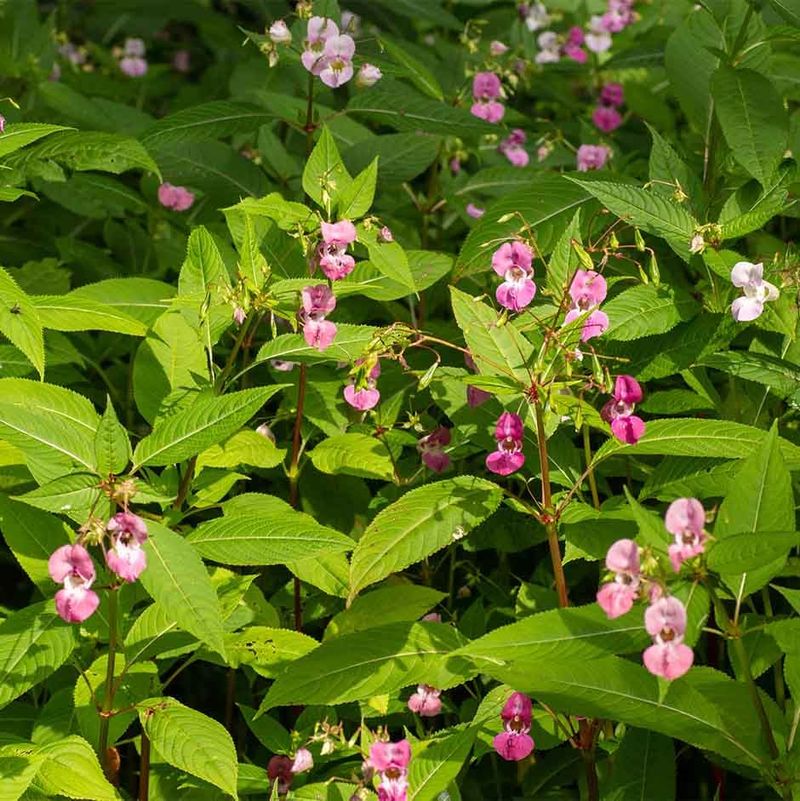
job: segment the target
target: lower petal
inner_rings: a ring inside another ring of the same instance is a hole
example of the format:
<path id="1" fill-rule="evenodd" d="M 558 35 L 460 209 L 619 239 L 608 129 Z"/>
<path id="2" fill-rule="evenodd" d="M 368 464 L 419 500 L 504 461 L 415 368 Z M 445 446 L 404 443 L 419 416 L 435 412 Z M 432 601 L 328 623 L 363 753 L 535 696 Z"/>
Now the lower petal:
<path id="1" fill-rule="evenodd" d="M 733 301 L 731 308 L 733 319 L 738 322 L 748 322 L 756 319 L 763 313 L 763 302 L 755 298 L 741 297 Z"/>

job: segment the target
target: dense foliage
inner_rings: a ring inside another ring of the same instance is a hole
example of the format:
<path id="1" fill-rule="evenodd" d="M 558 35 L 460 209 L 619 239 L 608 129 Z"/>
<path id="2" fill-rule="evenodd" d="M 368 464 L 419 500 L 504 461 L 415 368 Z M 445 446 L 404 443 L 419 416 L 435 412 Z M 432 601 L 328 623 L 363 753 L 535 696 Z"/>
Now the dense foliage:
<path id="1" fill-rule="evenodd" d="M 488 0 L 252 0 L 0 0 L 0 559 L 0 800 L 186 801 L 250 798 L 330 801 L 800 799 L 800 540 L 796 517 L 800 464 L 800 256 L 797 251 L 800 132 L 800 1 L 790 0 L 558 0 L 530 3 Z"/>

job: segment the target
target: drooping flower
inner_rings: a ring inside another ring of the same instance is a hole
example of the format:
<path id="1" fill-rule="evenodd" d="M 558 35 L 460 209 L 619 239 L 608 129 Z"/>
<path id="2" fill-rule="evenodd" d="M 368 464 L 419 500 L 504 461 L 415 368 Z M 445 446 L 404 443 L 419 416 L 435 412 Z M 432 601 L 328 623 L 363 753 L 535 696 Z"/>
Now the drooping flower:
<path id="1" fill-rule="evenodd" d="M 331 38 L 339 36 L 339 28 L 333 20 L 313 15 L 308 21 L 306 38 L 304 42 L 304 49 L 301 55 L 301 61 L 304 67 L 314 75 L 318 75 L 324 66 L 323 57 L 326 41 Z"/>
<path id="2" fill-rule="evenodd" d="M 497 421 L 494 434 L 497 441 L 497 449 L 486 456 L 486 463 L 487 469 L 496 474 L 505 476 L 513 473 L 520 469 L 525 463 L 525 457 L 522 451 L 524 426 L 521 418 L 515 414 L 504 412 Z"/>
<path id="3" fill-rule="evenodd" d="M 95 567 L 87 550 L 79 544 L 60 546 L 50 557 L 48 563 L 49 573 L 54 582 L 63 584 L 63 588 L 55 594 L 56 613 L 65 621 L 71 623 L 82 622 L 92 615 L 99 605 L 99 597 L 91 588 L 96 576 Z"/>
<path id="4" fill-rule="evenodd" d="M 433 431 L 420 439 L 417 444 L 417 448 L 425 465 L 434 472 L 441 473 L 448 469 L 451 463 L 450 457 L 444 449 L 451 441 L 451 430 L 443 426 L 439 426 Z"/>
<path id="5" fill-rule="evenodd" d="M 599 145 L 583 144 L 578 148 L 576 156 L 577 170 L 583 172 L 600 169 L 604 167 L 611 154 L 610 148 L 605 145 Z"/>
<path id="6" fill-rule="evenodd" d="M 232 314 L 234 322 L 240 327 L 244 322 L 247 316 L 245 309 L 237 305 L 234 309 Z"/>
<path id="7" fill-rule="evenodd" d="M 380 399 L 380 393 L 376 386 L 377 379 L 380 375 L 380 364 L 377 362 L 370 372 L 363 387 L 357 389 L 353 380 L 344 388 L 344 399 L 350 406 L 360 411 L 366 411 L 375 407 L 378 403 Z"/>
<path id="8" fill-rule="evenodd" d="M 292 768 L 293 764 L 292 759 L 284 755 L 275 755 L 270 758 L 267 767 L 267 773 L 272 785 L 277 781 L 277 790 L 279 795 L 287 795 L 290 789 L 293 776 Z"/>
<path id="9" fill-rule="evenodd" d="M 507 138 L 502 141 L 498 147 L 498 151 L 504 155 L 513 166 L 518 167 L 524 167 L 528 165 L 530 157 L 524 146 L 526 139 L 525 131 L 521 129 L 514 129 Z"/>
<path id="10" fill-rule="evenodd" d="M 515 691 L 508 699 L 501 712 L 504 730 L 494 738 L 493 743 L 496 752 L 504 759 L 510 761 L 519 761 L 527 757 L 533 751 L 535 744 L 529 734 L 532 723 L 532 703 L 530 697 Z"/>
<path id="11" fill-rule="evenodd" d="M 296 753 L 291 768 L 291 772 L 294 774 L 298 774 L 312 769 L 314 764 L 313 756 L 309 750 L 305 748 L 299 748 Z"/>
<path id="12" fill-rule="evenodd" d="M 517 312 L 526 307 L 532 302 L 536 292 L 536 286 L 532 279 L 533 271 L 532 266 L 533 252 L 529 246 L 519 241 L 514 241 L 500 246 L 494 253 L 492 257 L 492 266 L 496 273 L 504 279 L 503 283 L 496 289 L 496 298 L 499 304 L 508 309 Z"/>
<path id="13" fill-rule="evenodd" d="M 668 551 L 670 560 L 675 572 L 679 572 L 683 562 L 704 552 L 704 546 L 707 536 L 704 529 L 705 523 L 705 511 L 700 501 L 694 498 L 680 498 L 670 504 L 665 516 L 665 528 L 674 536 L 674 543 L 669 546 Z"/>
<path id="14" fill-rule="evenodd" d="M 356 85 L 363 87 L 370 87 L 377 83 L 382 77 L 382 71 L 376 66 L 365 62 L 360 68 L 356 80 Z"/>
<path id="15" fill-rule="evenodd" d="M 336 299 L 330 288 L 325 284 L 308 285 L 301 290 L 302 307 L 300 318 L 303 325 L 304 338 L 308 345 L 323 351 L 333 343 L 337 330 L 336 325 L 325 318 L 336 308 Z"/>
<path id="16" fill-rule="evenodd" d="M 159 186 L 158 191 L 158 198 L 161 205 L 174 211 L 181 212 L 189 209 L 193 204 L 195 199 L 195 195 L 183 186 L 175 186 L 170 183 L 166 182 Z"/>
<path id="17" fill-rule="evenodd" d="M 601 91 L 600 100 L 605 105 L 619 108 L 624 102 L 624 91 L 621 84 L 612 82 L 604 85 Z"/>
<path id="18" fill-rule="evenodd" d="M 617 541 L 610 547 L 606 557 L 606 566 L 608 570 L 614 573 L 614 580 L 603 585 L 597 593 L 597 602 L 609 618 L 613 619 L 627 613 L 631 609 L 639 591 L 640 581 L 640 572 L 639 549 L 636 543 L 629 539 L 622 539 Z"/>
<path id="19" fill-rule="evenodd" d="M 748 322 L 756 319 L 764 312 L 764 303 L 776 300 L 779 296 L 779 289 L 771 283 L 763 279 L 763 263 L 758 264 L 742 261 L 735 264 L 731 271 L 731 280 L 734 286 L 743 289 L 745 296 L 735 299 L 731 306 L 732 316 L 736 322 Z"/>
<path id="20" fill-rule="evenodd" d="M 466 213 L 474 219 L 478 219 L 484 215 L 485 209 L 479 207 L 469 202 L 466 207 Z"/>
<path id="21" fill-rule="evenodd" d="M 255 429 L 256 433 L 271 441 L 273 444 L 276 443 L 276 438 L 273 432 L 270 427 L 267 423 L 262 423 Z"/>
<path id="22" fill-rule="evenodd" d="M 371 744 L 369 755 L 369 763 L 373 770 L 382 774 L 388 774 L 390 778 L 398 776 L 406 771 L 411 759 L 411 750 L 409 742 L 404 739 L 395 743 L 378 741 Z"/>
<path id="23" fill-rule="evenodd" d="M 384 225 L 378 232 L 378 241 L 384 243 L 390 243 L 394 241 L 394 237 L 393 233 L 389 227 Z"/>
<path id="24" fill-rule="evenodd" d="M 572 300 L 572 305 L 565 317 L 564 325 L 568 325 L 585 314 L 581 335 L 581 340 L 585 342 L 603 333 L 609 326 L 608 316 L 597 308 L 605 299 L 607 292 L 607 283 L 602 275 L 593 270 L 588 271 L 580 269 L 576 273 L 570 286 L 569 293 Z"/>
<path id="25" fill-rule="evenodd" d="M 268 34 L 271 41 L 275 44 L 289 44 L 292 40 L 292 34 L 284 20 L 277 20 L 270 26 Z"/>
<path id="26" fill-rule="evenodd" d="M 502 95 L 502 86 L 499 76 L 490 72 L 479 72 L 473 77 L 473 96 L 474 102 L 471 108 L 471 113 L 475 116 L 491 123 L 497 123 L 502 119 L 505 113 L 505 106 L 498 100 Z"/>
<path id="27" fill-rule="evenodd" d="M 645 614 L 645 628 L 654 639 L 654 644 L 644 651 L 643 660 L 646 668 L 653 674 L 671 680 L 686 674 L 693 662 L 693 650 L 683 643 L 687 619 L 685 607 L 678 599 L 672 596 L 664 596 L 650 605 Z"/>
<path id="28" fill-rule="evenodd" d="M 612 39 L 611 35 L 606 28 L 606 24 L 602 16 L 595 15 L 590 18 L 589 31 L 585 37 L 586 47 L 591 51 L 598 54 L 605 52 L 611 48 L 612 43 Z"/>
<path id="29" fill-rule="evenodd" d="M 440 697 L 442 691 L 426 684 L 421 684 L 417 686 L 417 691 L 410 696 L 407 703 L 409 710 L 418 714 L 422 717 L 435 717 L 441 712 L 442 704 Z"/>
<path id="30" fill-rule="evenodd" d="M 119 67 L 121 72 L 131 78 L 136 78 L 144 76 L 148 70 L 148 62 L 144 58 L 133 56 L 124 56 L 119 62 Z"/>
<path id="31" fill-rule="evenodd" d="M 585 41 L 585 36 L 583 30 L 577 26 L 573 26 L 569 31 L 563 48 L 563 52 L 566 57 L 580 64 L 587 63 L 588 55 L 583 48 Z"/>
<path id="32" fill-rule="evenodd" d="M 617 377 L 612 400 L 608 401 L 601 411 L 602 418 L 611 425 L 612 432 L 619 441 L 631 445 L 635 444 L 645 434 L 645 424 L 643 420 L 634 414 L 635 404 L 641 402 L 643 395 L 641 388 L 637 381 L 631 376 L 622 375 Z"/>
<path id="33" fill-rule="evenodd" d="M 318 263 L 323 272 L 329 280 L 334 281 L 342 279 L 351 273 L 355 267 L 355 261 L 352 256 L 347 253 L 347 247 L 355 241 L 357 235 L 355 227 L 348 219 L 333 223 L 321 222 L 322 241 L 317 250 Z"/>
<path id="34" fill-rule="evenodd" d="M 535 58 L 536 63 L 540 64 L 553 63 L 558 63 L 561 59 L 561 48 L 558 36 L 554 31 L 545 31 L 537 37 L 537 43 L 539 50 Z"/>
<path id="35" fill-rule="evenodd" d="M 325 43 L 318 73 L 321 81 L 326 85 L 332 88 L 336 88 L 346 83 L 353 77 L 354 71 L 352 60 L 355 53 L 355 42 L 348 34 L 328 37 Z"/>
<path id="36" fill-rule="evenodd" d="M 6 120 L 4 116 L 0 114 L 0 134 L 5 132 Z"/>
<path id="37" fill-rule="evenodd" d="M 120 512 L 110 519 L 107 524 L 107 529 L 111 535 L 112 547 L 106 551 L 106 561 L 109 568 L 121 578 L 129 582 L 135 581 L 147 565 L 147 558 L 142 546 L 148 538 L 147 526 L 141 518 L 129 512 Z"/>
<path id="38" fill-rule="evenodd" d="M 601 131 L 605 133 L 611 133 L 622 125 L 622 116 L 616 108 L 604 105 L 600 105 L 594 109 L 592 116 L 592 120 L 595 126 Z"/>

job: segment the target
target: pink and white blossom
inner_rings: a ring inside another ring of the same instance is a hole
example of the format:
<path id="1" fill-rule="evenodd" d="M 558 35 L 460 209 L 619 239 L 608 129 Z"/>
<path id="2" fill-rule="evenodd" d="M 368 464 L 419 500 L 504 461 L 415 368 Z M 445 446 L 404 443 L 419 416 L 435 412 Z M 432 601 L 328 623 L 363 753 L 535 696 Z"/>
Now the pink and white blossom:
<path id="1" fill-rule="evenodd" d="M 526 133 L 521 129 L 514 129 L 507 138 L 502 141 L 498 147 L 498 151 L 504 155 L 513 166 L 518 167 L 524 167 L 528 165 L 530 157 L 524 146 L 526 139 Z"/>
<path id="2" fill-rule="evenodd" d="M 327 320 L 326 316 L 335 310 L 336 304 L 336 299 L 330 288 L 325 284 L 304 286 L 301 292 L 302 307 L 300 314 L 300 319 L 303 325 L 304 338 L 308 345 L 322 351 L 331 345 L 337 332 L 337 326 L 332 322 Z"/>
<path id="3" fill-rule="evenodd" d="M 602 418 L 611 425 L 612 432 L 617 439 L 626 444 L 635 444 L 645 434 L 645 424 L 643 420 L 634 414 L 635 405 L 643 400 L 643 393 L 637 381 L 631 376 L 622 375 L 617 377 L 612 400 L 608 401 L 601 411 Z"/>
<path id="4" fill-rule="evenodd" d="M 54 582 L 63 584 L 63 588 L 55 594 L 56 613 L 65 621 L 71 623 L 82 622 L 91 616 L 99 605 L 99 597 L 91 588 L 96 576 L 95 567 L 87 550 L 79 544 L 60 546 L 50 557 L 48 563 L 49 573 Z"/>
<path id="5" fill-rule="evenodd" d="M 271 41 L 276 44 L 289 44 L 292 40 L 292 34 L 284 20 L 278 20 L 273 22 L 269 29 L 268 34 Z"/>
<path id="6" fill-rule="evenodd" d="M 355 381 L 351 380 L 344 390 L 344 399 L 350 406 L 360 411 L 367 411 L 375 407 L 380 400 L 380 393 L 377 387 L 377 379 L 380 375 L 381 369 L 379 363 L 376 363 L 369 373 L 363 386 L 356 387 Z"/>
<path id="7" fill-rule="evenodd" d="M 491 123 L 497 123 L 502 119 L 505 113 L 505 107 L 500 101 L 502 94 L 502 86 L 499 76 L 490 72 L 479 72 L 473 78 L 473 96 L 474 102 L 471 108 L 471 113 L 475 116 Z"/>
<path id="8" fill-rule="evenodd" d="M 645 628 L 654 640 L 654 644 L 644 651 L 643 658 L 645 666 L 652 674 L 671 680 L 678 678 L 689 670 L 693 662 L 693 650 L 683 643 L 687 620 L 685 606 L 674 596 L 665 596 L 652 603 L 645 613 Z"/>
<path id="9" fill-rule="evenodd" d="M 383 77 L 382 72 L 377 66 L 368 63 L 364 63 L 360 68 L 356 80 L 356 85 L 363 87 L 370 87 L 374 85 Z"/>
<path id="10" fill-rule="evenodd" d="M 529 734 L 532 723 L 532 703 L 530 697 L 515 691 L 508 699 L 501 712 L 501 716 L 504 731 L 493 738 L 493 745 L 497 754 L 507 761 L 519 761 L 526 758 L 533 751 L 535 744 Z"/>
<path id="11" fill-rule="evenodd" d="M 147 559 L 146 554 L 142 547 L 148 538 L 148 531 L 145 522 L 138 516 L 129 512 L 120 512 L 110 519 L 107 524 L 107 529 L 111 537 L 111 546 L 106 552 L 106 562 L 108 566 L 114 573 L 127 582 L 134 582 L 147 566 Z"/>
<path id="12" fill-rule="evenodd" d="M 451 459 L 444 449 L 451 443 L 451 430 L 441 425 L 430 433 L 420 439 L 417 444 L 417 448 L 423 462 L 428 468 L 437 473 L 441 473 L 448 469 L 451 463 Z"/>
<path id="13" fill-rule="evenodd" d="M 195 195 L 185 187 L 181 186 L 175 186 L 170 183 L 166 182 L 159 186 L 158 191 L 158 199 L 162 206 L 177 212 L 181 212 L 189 209 L 193 204 L 195 200 Z"/>
<path id="14" fill-rule="evenodd" d="M 705 511 L 700 501 L 694 498 L 680 498 L 670 504 L 665 516 L 665 528 L 674 536 L 674 542 L 668 547 L 668 552 L 671 563 L 675 572 L 679 572 L 683 562 L 704 552 L 707 536 L 704 529 L 705 523 Z"/>
<path id="15" fill-rule="evenodd" d="M 777 300 L 779 293 L 778 288 L 771 283 L 763 279 L 763 263 L 758 264 L 742 261 L 735 264 L 731 271 L 731 280 L 734 286 L 744 291 L 744 296 L 734 300 L 731 306 L 732 316 L 736 322 L 747 322 L 757 319 L 763 312 L 765 303 Z"/>
<path id="16" fill-rule="evenodd" d="M 466 207 L 466 214 L 474 219 L 478 219 L 484 215 L 485 209 L 479 207 L 469 202 Z"/>
<path id="17" fill-rule="evenodd" d="M 539 64 L 556 63 L 561 60 L 561 45 L 557 34 L 553 31 L 545 31 L 537 37 L 537 44 L 540 50 L 535 57 L 535 61 Z"/>
<path id="18" fill-rule="evenodd" d="M 611 154 L 610 148 L 605 145 L 599 145 L 583 144 L 578 148 L 576 156 L 577 170 L 581 172 L 586 172 L 603 168 Z"/>
<path id="19" fill-rule="evenodd" d="M 613 619 L 627 613 L 632 607 L 640 589 L 640 569 L 639 548 L 633 540 L 627 539 L 621 539 L 612 544 L 607 553 L 605 563 L 608 570 L 614 573 L 614 580 L 603 585 L 597 594 L 597 602 L 609 618 Z"/>
<path id="20" fill-rule="evenodd" d="M 605 278 L 594 270 L 587 270 L 578 269 L 570 286 L 569 293 L 572 300 L 572 304 L 565 317 L 565 326 L 584 316 L 581 336 L 581 341 L 585 342 L 603 333 L 609 327 L 609 320 L 606 314 L 598 309 L 599 305 L 605 300 L 607 292 L 607 284 Z"/>
<path id="21" fill-rule="evenodd" d="M 503 278 L 503 283 L 496 289 L 496 299 L 500 305 L 512 311 L 519 312 L 531 303 L 536 293 L 536 285 L 532 279 L 533 271 L 532 266 L 533 252 L 529 246 L 519 241 L 514 241 L 500 246 L 494 253 L 492 257 L 492 266 L 495 272 Z"/>
<path id="22" fill-rule="evenodd" d="M 416 691 L 409 698 L 407 704 L 409 710 L 418 714 L 422 717 L 434 717 L 441 713 L 442 703 L 440 697 L 442 691 L 426 684 L 419 684 Z"/>

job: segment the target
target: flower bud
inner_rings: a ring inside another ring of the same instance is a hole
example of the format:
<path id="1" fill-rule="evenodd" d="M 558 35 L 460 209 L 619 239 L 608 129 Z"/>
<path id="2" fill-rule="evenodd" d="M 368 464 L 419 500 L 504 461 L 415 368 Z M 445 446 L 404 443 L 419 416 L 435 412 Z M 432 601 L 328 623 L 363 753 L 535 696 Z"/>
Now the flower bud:
<path id="1" fill-rule="evenodd" d="M 292 40 L 292 36 L 291 32 L 286 24 L 284 20 L 277 20 L 269 27 L 269 37 L 274 44 L 289 44 Z"/>
<path id="2" fill-rule="evenodd" d="M 361 87 L 368 87 L 372 86 L 382 78 L 382 72 L 378 67 L 365 62 L 360 68 L 356 80 L 356 84 Z"/>

